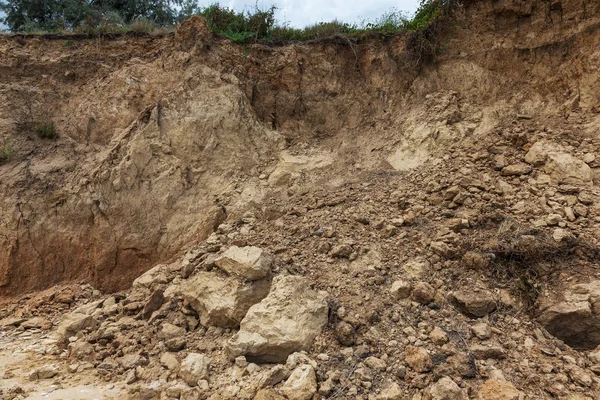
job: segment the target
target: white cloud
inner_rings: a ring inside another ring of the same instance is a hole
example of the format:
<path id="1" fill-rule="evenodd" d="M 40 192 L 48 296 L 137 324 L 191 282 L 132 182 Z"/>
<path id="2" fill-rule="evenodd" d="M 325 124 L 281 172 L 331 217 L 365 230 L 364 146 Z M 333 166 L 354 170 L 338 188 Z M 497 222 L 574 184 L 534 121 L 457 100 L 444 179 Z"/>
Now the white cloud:
<path id="1" fill-rule="evenodd" d="M 364 20 L 373 20 L 392 9 L 403 11 L 410 16 L 416 11 L 419 0 L 379 0 L 375 1 L 345 0 L 271 0 L 259 0 L 255 3 L 251 0 L 228 0 L 220 3 L 240 11 L 246 9 L 253 9 L 256 3 L 260 9 L 267 9 L 272 3 L 278 8 L 276 16 L 279 23 L 287 22 L 294 27 L 302 27 L 320 22 L 327 22 L 337 19 L 344 22 L 360 22 Z M 207 6 L 215 2 L 203 0 L 199 2 L 203 6 Z"/>

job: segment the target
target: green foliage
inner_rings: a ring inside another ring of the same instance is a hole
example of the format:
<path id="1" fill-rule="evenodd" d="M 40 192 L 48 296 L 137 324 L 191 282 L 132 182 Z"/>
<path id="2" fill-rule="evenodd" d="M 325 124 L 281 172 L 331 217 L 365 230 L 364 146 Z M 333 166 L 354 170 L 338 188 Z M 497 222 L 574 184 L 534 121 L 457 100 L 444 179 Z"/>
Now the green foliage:
<path id="1" fill-rule="evenodd" d="M 237 12 L 234 10 L 216 3 L 201 10 L 198 14 L 205 18 L 210 29 L 224 36 L 237 43 L 245 43 L 252 40 L 266 39 L 270 34 L 275 24 L 275 15 L 276 7 L 272 6 L 266 10 L 261 10 L 257 7 L 251 12 Z"/>
<path id="2" fill-rule="evenodd" d="M 237 43 L 246 43 L 254 41 L 304 41 L 340 35 L 345 36 L 355 36 L 366 33 L 375 32 L 390 34 L 405 31 L 410 20 L 401 13 L 395 10 L 390 11 L 374 21 L 367 21 L 360 24 L 350 24 L 336 20 L 329 22 L 320 22 L 302 29 L 292 28 L 286 25 L 277 25 L 274 16 L 276 9 L 274 5 L 264 11 L 256 7 L 251 11 L 239 12 L 216 3 L 201 10 L 198 14 L 205 18 L 210 29 Z"/>
<path id="3" fill-rule="evenodd" d="M 397 33 L 405 31 L 410 27 L 410 19 L 405 14 L 398 10 L 392 9 L 374 21 L 365 23 L 363 30 L 389 34 Z"/>
<path id="4" fill-rule="evenodd" d="M 0 0 L 0 11 L 6 14 L 0 21 L 6 24 L 11 31 L 28 32 L 43 32 L 80 30 L 84 32 L 111 32 L 127 30 L 125 25 L 135 23 L 140 18 L 145 18 L 160 26 L 172 25 L 192 15 L 198 11 L 198 6 L 195 0 L 46 0 Z"/>
<path id="5" fill-rule="evenodd" d="M 5 145 L 1 147 L 0 148 L 0 164 L 1 164 L 8 161 L 13 157 L 15 152 L 10 143 L 5 143 Z"/>
<path id="6" fill-rule="evenodd" d="M 442 30 L 448 27 L 452 22 L 452 16 L 460 4 L 460 0 L 421 0 L 420 6 L 417 11 L 413 19 L 409 22 L 407 27 L 411 32 L 407 40 L 407 49 L 414 57 L 419 62 L 436 57 L 442 50 L 442 44 L 440 40 Z"/>
<path id="7" fill-rule="evenodd" d="M 374 20 L 351 24 L 336 20 L 318 23 L 299 29 L 275 22 L 275 5 L 265 9 L 257 7 L 240 12 L 216 3 L 204 8 L 199 7 L 197 0 L 0 0 L 0 10 L 6 13 L 4 21 L 12 31 L 38 32 L 43 31 L 76 31 L 92 34 L 136 32 L 146 34 L 154 32 L 160 27 L 170 26 L 193 15 L 199 15 L 205 18 L 210 29 L 236 43 L 305 41 L 338 36 L 351 37 L 373 34 L 393 35 L 401 33 L 408 34 L 407 47 L 419 60 L 436 55 L 442 48 L 439 38 L 440 30 L 447 25 L 460 0 L 422 0 L 415 16 L 411 19 L 398 10 L 393 9 Z"/>
<path id="8" fill-rule="evenodd" d="M 51 122 L 49 123 L 43 123 L 36 125 L 35 130 L 35 131 L 40 138 L 45 139 L 57 139 L 59 136 L 57 131 L 53 123 Z"/>

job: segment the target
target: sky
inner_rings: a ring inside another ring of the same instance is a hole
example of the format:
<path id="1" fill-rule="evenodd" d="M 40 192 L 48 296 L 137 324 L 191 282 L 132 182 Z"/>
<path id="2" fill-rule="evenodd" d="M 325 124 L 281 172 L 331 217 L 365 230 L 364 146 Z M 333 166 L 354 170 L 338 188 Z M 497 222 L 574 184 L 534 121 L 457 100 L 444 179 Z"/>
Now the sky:
<path id="1" fill-rule="evenodd" d="M 272 5 L 277 6 L 276 18 L 279 24 L 287 24 L 292 27 L 300 28 L 320 22 L 327 22 L 337 19 L 344 22 L 353 23 L 359 23 L 365 20 L 372 20 L 393 9 L 406 12 L 407 16 L 412 16 L 417 8 L 419 0 L 377 0 L 371 1 L 357 0 L 259 0 L 255 2 L 250 0 L 223 0 L 219 3 L 239 11 L 246 9 L 253 9 L 256 3 L 261 9 L 266 9 Z M 199 0 L 200 6 L 206 6 L 213 4 L 216 0 Z M 0 29 L 6 28 L 0 24 Z"/>
<path id="2" fill-rule="evenodd" d="M 417 8 L 419 0 L 378 0 L 372 1 L 356 0 L 259 0 L 255 3 L 263 10 L 274 4 L 278 9 L 276 13 L 277 20 L 280 24 L 287 23 L 292 27 L 300 28 L 320 22 L 328 22 L 336 19 L 346 22 L 360 22 L 364 20 L 372 20 L 393 9 L 406 12 L 408 16 L 412 16 Z M 221 4 L 237 10 L 243 10 L 247 7 L 251 9 L 256 4 L 251 0 L 223 0 Z M 200 4 L 204 6 L 209 5 L 215 1 L 200 0 Z"/>

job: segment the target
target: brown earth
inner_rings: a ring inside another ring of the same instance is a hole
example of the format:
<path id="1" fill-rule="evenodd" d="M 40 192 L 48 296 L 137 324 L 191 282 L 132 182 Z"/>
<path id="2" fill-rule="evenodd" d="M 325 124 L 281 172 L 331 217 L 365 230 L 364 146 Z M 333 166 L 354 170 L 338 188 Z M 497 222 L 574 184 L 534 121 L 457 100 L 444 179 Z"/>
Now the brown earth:
<path id="1" fill-rule="evenodd" d="M 598 398 L 600 358 L 588 351 L 597 347 L 596 288 L 592 285 L 598 275 L 598 154 L 600 141 L 600 3 L 589 0 L 468 1 L 442 35 L 442 52 L 433 60 L 420 59 L 406 50 L 407 37 L 331 38 L 303 44 L 239 46 L 213 36 L 198 17 L 187 21 L 172 35 L 80 38 L 0 36 L 0 142 L 14 147 L 15 156 L 0 166 L 0 292 L 12 296 L 66 282 L 88 283 L 107 294 L 127 289 L 135 278 L 158 263 L 170 263 L 168 287 L 199 273 L 213 273 L 212 255 L 233 245 L 260 247 L 274 255 L 273 275 L 304 275 L 314 289 L 328 292 L 330 321 L 307 355 L 317 360 L 316 378 L 322 398 L 433 398 L 458 383 L 459 396 L 486 399 L 498 392 L 531 398 Z M 135 316 L 143 325 L 123 328 L 123 337 L 110 344 L 97 339 L 105 327 L 81 333 L 77 339 L 96 345 L 92 366 L 107 380 L 118 383 L 122 370 L 105 373 L 110 360 L 136 351 L 150 363 L 134 374 L 143 385 L 163 375 L 173 384 L 172 375 L 162 371 L 157 357 L 165 350 L 159 334 L 163 321 L 186 329 L 188 350 L 211 355 L 211 398 L 253 398 L 257 393 L 250 374 L 233 387 L 226 343 L 236 330 L 188 325 L 185 315 L 196 315 L 184 301 L 167 301 L 147 323 L 138 312 L 150 294 L 134 288 L 109 300 L 119 317 L 103 317 L 109 326 L 125 316 Z M 78 302 L 112 298 L 98 293 L 74 293 L 74 303 L 58 307 L 42 293 L 30 299 L 8 299 L 0 317 L 26 319 L 40 315 L 55 323 Z M 55 141 L 37 138 L 33 126 L 49 120 L 55 124 L 61 137 Z M 392 383 L 398 385 L 401 397 L 382 397 Z M 22 322 L 9 324 L 7 349 L 19 339 L 11 329 Z M 129 392 L 143 397 L 144 387 L 129 387 Z M 492 333 L 481 333 L 480 316 Z M 195 258 L 178 258 L 191 248 Z M 404 299 L 402 287 L 407 287 L 412 299 Z M 469 292 L 483 293 L 482 298 L 470 299 Z M 419 348 L 431 354 L 430 366 Z M 575 285 L 592 282 L 591 289 Z"/>

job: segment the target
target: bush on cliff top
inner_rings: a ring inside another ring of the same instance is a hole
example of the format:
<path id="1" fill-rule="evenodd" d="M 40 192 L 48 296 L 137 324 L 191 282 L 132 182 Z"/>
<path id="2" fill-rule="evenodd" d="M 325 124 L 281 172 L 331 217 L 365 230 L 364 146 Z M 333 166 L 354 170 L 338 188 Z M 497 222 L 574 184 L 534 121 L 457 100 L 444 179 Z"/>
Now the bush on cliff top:
<path id="1" fill-rule="evenodd" d="M 129 0 L 125 2 L 118 0 L 57 0 L 50 2 L 43 0 L 0 0 L 0 10 L 7 14 L 0 21 L 4 23 L 14 32 L 30 32 L 73 31 L 98 34 L 105 33 L 123 33 L 131 31 L 142 33 L 152 33 L 158 28 L 171 26 L 193 15 L 201 15 L 206 19 L 209 27 L 215 32 L 237 43 L 304 41 L 339 35 L 349 37 L 372 33 L 391 34 L 406 32 L 425 32 L 421 39 L 426 38 L 433 25 L 439 25 L 439 21 L 446 20 L 460 0 L 422 0 L 418 10 L 412 20 L 400 11 L 392 10 L 384 14 L 376 20 L 353 24 L 338 21 L 322 22 L 300 29 L 290 27 L 286 24 L 278 24 L 275 18 L 276 7 L 272 6 L 266 9 L 255 8 L 250 10 L 239 12 L 217 3 L 202 9 L 195 0 Z"/>

